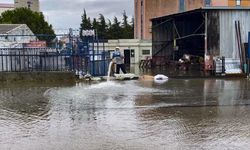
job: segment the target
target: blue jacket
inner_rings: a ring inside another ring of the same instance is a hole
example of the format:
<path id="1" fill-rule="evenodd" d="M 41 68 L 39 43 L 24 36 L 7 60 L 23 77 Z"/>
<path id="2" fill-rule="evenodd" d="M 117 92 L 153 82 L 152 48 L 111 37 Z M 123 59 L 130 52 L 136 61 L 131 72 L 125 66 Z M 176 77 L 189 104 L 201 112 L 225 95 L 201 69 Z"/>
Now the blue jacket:
<path id="1" fill-rule="evenodd" d="M 119 64 L 124 64 L 123 56 L 120 51 L 116 51 L 112 54 L 112 58 L 114 61 L 114 63 Z"/>

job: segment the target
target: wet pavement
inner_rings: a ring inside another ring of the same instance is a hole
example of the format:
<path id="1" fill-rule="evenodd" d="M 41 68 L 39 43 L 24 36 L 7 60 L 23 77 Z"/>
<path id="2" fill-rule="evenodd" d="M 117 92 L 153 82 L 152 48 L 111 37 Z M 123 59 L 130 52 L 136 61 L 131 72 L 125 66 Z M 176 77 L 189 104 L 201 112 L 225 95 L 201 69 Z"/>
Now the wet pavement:
<path id="1" fill-rule="evenodd" d="M 158 84 L 151 81 L 117 81 L 89 83 L 77 83 L 73 85 L 64 84 L 60 83 L 56 84 L 42 84 L 26 85 L 25 83 L 17 85 L 5 85 L 0 88 L 0 149 L 19 149 L 25 150 L 44 149 L 58 150 L 65 149 L 69 150 L 73 149 L 102 150 L 119 149 L 131 150 L 194 149 L 247 149 L 250 145 L 250 132 L 247 131 L 250 127 L 250 95 L 249 91 L 250 85 L 250 81 L 246 79 L 170 79 L 162 84 Z"/>

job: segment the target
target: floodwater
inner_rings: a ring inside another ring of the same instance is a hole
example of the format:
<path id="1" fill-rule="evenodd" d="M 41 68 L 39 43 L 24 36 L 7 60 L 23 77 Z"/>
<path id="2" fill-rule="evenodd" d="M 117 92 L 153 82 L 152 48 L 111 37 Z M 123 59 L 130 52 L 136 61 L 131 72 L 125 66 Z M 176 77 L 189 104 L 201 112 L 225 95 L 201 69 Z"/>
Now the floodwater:
<path id="1" fill-rule="evenodd" d="M 152 150 L 175 149 L 248 149 L 250 146 L 250 93 L 249 95 L 250 82 L 246 79 L 233 80 L 201 79 L 192 79 L 188 80 L 180 79 L 169 79 L 167 82 L 160 84 L 149 81 L 117 81 L 90 83 L 77 83 L 73 85 L 55 84 L 42 84 L 28 85 L 24 84 L 16 85 L 5 85 L 0 88 L 0 149 L 3 150 L 24 150 L 33 150 L 37 149 L 48 150 L 74 150 L 78 149 L 95 150 L 115 150 L 119 149 L 124 150 Z"/>

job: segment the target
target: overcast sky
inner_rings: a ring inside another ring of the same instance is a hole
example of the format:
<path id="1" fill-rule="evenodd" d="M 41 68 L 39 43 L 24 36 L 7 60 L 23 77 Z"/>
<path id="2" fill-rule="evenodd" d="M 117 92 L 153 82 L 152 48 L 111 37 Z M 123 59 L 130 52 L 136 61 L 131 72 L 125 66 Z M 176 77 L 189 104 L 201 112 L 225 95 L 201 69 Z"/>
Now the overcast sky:
<path id="1" fill-rule="evenodd" d="M 123 10 L 125 10 L 130 20 L 133 15 L 133 0 L 40 0 L 40 8 L 43 13 L 44 13 L 45 17 L 45 19 L 57 29 L 66 29 L 70 28 L 70 27 L 75 29 L 79 28 L 81 20 L 81 15 L 83 14 L 83 10 L 85 9 L 87 13 L 88 16 L 92 18 L 94 17 L 98 18 L 99 14 L 103 14 L 106 18 L 113 20 L 114 16 L 121 18 L 121 13 L 122 15 Z M 0 3 L 14 3 L 14 0 L 0 0 Z"/>

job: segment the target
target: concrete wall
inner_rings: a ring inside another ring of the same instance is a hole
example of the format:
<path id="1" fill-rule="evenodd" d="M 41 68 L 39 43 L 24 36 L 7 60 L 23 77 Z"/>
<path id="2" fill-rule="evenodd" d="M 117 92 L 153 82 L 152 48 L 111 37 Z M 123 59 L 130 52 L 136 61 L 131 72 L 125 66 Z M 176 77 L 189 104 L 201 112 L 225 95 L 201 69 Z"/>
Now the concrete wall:
<path id="1" fill-rule="evenodd" d="M 130 62 L 131 60 L 131 64 L 138 64 L 141 60 L 145 60 L 147 57 L 151 57 L 152 55 L 152 44 L 151 40 L 147 40 L 131 39 L 121 39 L 119 40 L 109 40 L 106 46 L 106 50 L 113 51 L 115 50 L 115 47 L 120 47 L 120 48 L 123 54 L 124 52 L 124 50 L 134 50 L 134 58 L 131 57 Z M 143 55 L 142 52 L 144 50 L 149 50 L 150 52 L 150 54 L 148 55 Z"/>
<path id="2" fill-rule="evenodd" d="M 9 82 L 26 81 L 33 81 L 50 82 L 55 82 L 59 81 L 74 82 L 75 80 L 75 76 L 73 73 L 67 72 L 28 72 L 24 73 L 20 72 L 0 72 L 0 82 Z"/>
<path id="3" fill-rule="evenodd" d="M 31 0 L 30 8 L 28 5 L 28 1 L 30 0 L 14 0 L 14 4 L 15 8 L 19 8 L 24 7 L 29 8 L 33 11 L 38 12 L 40 12 L 39 0 Z"/>
<path id="4" fill-rule="evenodd" d="M 97 51 L 102 52 L 103 50 L 112 52 L 113 51 L 114 51 L 116 47 L 120 47 L 120 49 L 124 54 L 124 50 L 134 50 L 135 54 L 135 57 L 133 58 L 131 58 L 131 63 L 134 64 L 138 64 L 140 61 L 152 56 L 152 41 L 150 40 L 131 39 L 130 39 L 120 39 L 116 40 L 108 40 L 108 42 L 103 44 L 99 44 L 99 49 L 97 43 L 95 43 L 94 49 Z M 142 52 L 144 50 L 149 50 L 150 52 L 150 54 L 148 55 L 143 55 Z"/>

